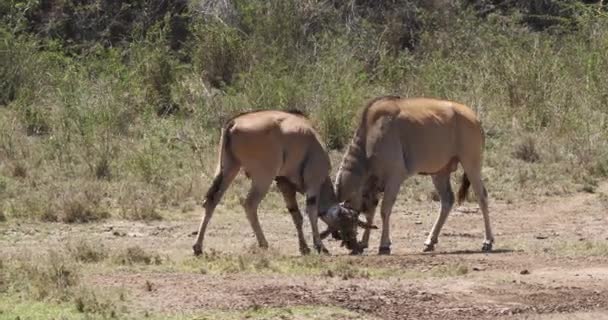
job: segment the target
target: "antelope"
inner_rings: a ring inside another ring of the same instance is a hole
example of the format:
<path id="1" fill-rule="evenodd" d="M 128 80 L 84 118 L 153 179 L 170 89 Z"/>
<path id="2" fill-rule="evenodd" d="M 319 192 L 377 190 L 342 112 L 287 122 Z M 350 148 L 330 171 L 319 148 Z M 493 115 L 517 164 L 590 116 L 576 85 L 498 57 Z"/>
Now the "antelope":
<path id="1" fill-rule="evenodd" d="M 485 225 L 485 235 L 482 251 L 491 251 L 494 240 L 489 217 L 487 194 L 481 176 L 483 147 L 485 143 L 485 136 L 480 122 L 473 111 L 465 105 L 454 102 L 425 98 L 402 98 L 398 96 L 385 96 L 372 99 L 363 110 L 359 125 L 340 165 L 334 186 L 338 200 L 366 216 L 367 225 L 371 225 L 380 196 L 383 192 L 381 207 L 382 228 L 378 254 L 390 254 L 391 250 L 390 230 L 390 215 L 403 181 L 416 174 L 430 175 L 440 198 L 441 206 L 440 212 L 424 244 L 424 252 L 433 251 L 438 241 L 438 236 L 454 204 L 455 198 L 450 185 L 450 176 L 461 163 L 464 173 L 458 195 L 459 204 L 464 200 L 471 185 L 477 197 Z M 370 229 L 366 228 L 358 248 L 361 250 L 368 247 Z"/>
<path id="2" fill-rule="evenodd" d="M 341 237 L 348 248 L 356 251 L 356 234 L 348 235 L 354 228 L 349 225 L 357 222 L 352 219 L 353 212 L 340 207 L 337 203 L 332 183 L 329 177 L 331 166 L 328 154 L 318 135 L 307 118 L 299 111 L 262 110 L 243 113 L 228 120 L 223 127 L 219 144 L 219 152 L 217 168 L 211 185 L 206 193 L 203 203 L 204 212 L 193 247 L 194 255 L 200 255 L 203 251 L 203 242 L 206 230 L 216 207 L 227 189 L 242 168 L 252 184 L 246 198 L 241 202 L 260 248 L 268 248 L 268 244 L 258 219 L 257 208 L 274 181 L 283 197 L 296 228 L 301 254 L 309 254 L 310 250 L 306 242 L 302 229 L 303 219 L 296 200 L 296 193 L 306 194 L 306 212 L 310 221 L 314 246 L 319 253 L 329 253 L 322 242 L 318 227 L 318 216 L 330 227 L 323 234 L 323 238 L 331 233 L 336 237 Z"/>

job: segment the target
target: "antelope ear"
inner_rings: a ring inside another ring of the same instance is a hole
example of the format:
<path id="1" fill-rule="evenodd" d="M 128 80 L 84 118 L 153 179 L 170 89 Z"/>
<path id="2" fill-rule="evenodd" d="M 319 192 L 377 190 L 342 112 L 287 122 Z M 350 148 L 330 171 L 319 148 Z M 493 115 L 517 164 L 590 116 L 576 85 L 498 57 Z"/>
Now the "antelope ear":
<path id="1" fill-rule="evenodd" d="M 368 224 L 360 220 L 358 220 L 357 225 L 362 228 L 367 229 L 378 229 L 378 227 L 377 226 L 372 224 Z"/>

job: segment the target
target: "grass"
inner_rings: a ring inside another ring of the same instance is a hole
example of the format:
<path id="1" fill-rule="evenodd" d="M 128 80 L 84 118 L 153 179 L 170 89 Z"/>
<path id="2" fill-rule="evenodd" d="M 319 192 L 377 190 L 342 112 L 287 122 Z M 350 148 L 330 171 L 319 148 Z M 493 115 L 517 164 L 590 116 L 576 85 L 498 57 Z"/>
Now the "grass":
<path id="1" fill-rule="evenodd" d="M 86 319 L 101 319 L 116 318 L 118 314 L 126 313 L 124 305 L 124 293 L 106 291 L 87 286 L 83 279 L 85 270 L 80 263 L 92 263 L 100 261 L 100 254 L 92 251 L 90 247 L 84 245 L 72 244 L 66 252 L 50 250 L 44 254 L 36 254 L 23 252 L 9 257 L 3 255 L 0 265 L 0 294 L 3 298 L 0 302 L 0 318 L 14 319 L 16 315 L 22 319 L 47 319 L 51 318 Z"/>
<path id="2" fill-rule="evenodd" d="M 15 298 L 7 298 L 0 300 L 0 319 L 13 320 L 18 318 L 35 320 L 52 319 L 106 319 L 100 315 L 86 315 L 78 311 L 74 305 L 65 303 L 63 304 L 58 304 L 46 302 L 34 301 L 25 301 Z"/>
<path id="3" fill-rule="evenodd" d="M 127 247 L 114 253 L 103 246 L 96 246 L 89 242 L 76 239 L 70 242 L 65 251 L 50 251 L 46 254 L 16 253 L 10 256 L 2 255 L 0 262 L 0 293 L 3 298 L 0 302 L 0 319 L 13 319 L 18 316 L 22 319 L 106 319 L 110 318 L 133 319 L 149 318 L 154 319 L 238 319 L 242 318 L 263 319 L 318 319 L 327 317 L 348 319 L 361 317 L 355 313 L 331 306 L 299 306 L 279 308 L 254 307 L 240 311 L 213 310 L 180 314 L 148 313 L 131 306 L 129 292 L 99 288 L 87 285 L 83 280 L 91 274 L 123 272 L 198 272 L 222 275 L 240 274 L 266 274 L 296 276 L 318 276 L 345 280 L 396 277 L 420 277 L 424 274 L 399 269 L 358 265 L 361 259 L 326 257 L 315 255 L 303 257 L 290 257 L 253 250 L 244 254 L 226 254 L 211 252 L 202 259 L 192 258 L 169 260 L 152 251 L 134 247 Z M 458 275 L 443 269 L 426 275 L 434 277 Z M 145 281 L 144 290 L 154 291 L 155 282 Z"/>
<path id="4" fill-rule="evenodd" d="M 579 5 L 564 11 L 572 15 L 542 32 L 530 27 L 527 17 L 498 10 L 482 17 L 465 5 L 453 4 L 443 17 L 430 4 L 386 5 L 383 15 L 363 5 L 356 8 L 294 1 L 234 1 L 238 24 L 203 18 L 182 11 L 187 30 L 175 31 L 174 25 L 155 16 L 151 26 L 140 25 L 143 9 L 118 32 L 125 37 L 119 44 L 94 28 L 78 39 L 58 29 L 72 13 L 95 11 L 89 16 L 104 17 L 97 7 L 62 1 L 55 10 L 66 14 L 53 16 L 45 27 L 26 13 L 47 14 L 35 3 L 5 7 L 10 13 L 0 23 L 0 74 L 2 91 L 0 113 L 0 195 L 3 216 L 9 221 L 31 220 L 82 223 L 116 217 L 132 220 L 162 220 L 164 210 L 179 208 L 187 211 L 204 193 L 216 164 L 217 139 L 222 122 L 236 112 L 264 108 L 295 108 L 307 111 L 325 144 L 338 152 L 349 142 L 360 108 L 373 96 L 396 93 L 405 96 L 429 96 L 459 101 L 471 106 L 480 117 L 487 134 L 484 167 L 487 188 L 493 198 L 506 200 L 593 190 L 592 181 L 608 176 L 606 96 L 605 92 L 608 40 L 606 12 Z M 419 178 L 402 189 L 408 199 L 433 190 L 430 184 Z M 237 207 L 243 180 L 237 181 L 237 192 L 227 194 L 223 202 Z M 32 35 L 27 30 L 47 30 Z"/>
<path id="5" fill-rule="evenodd" d="M 469 266 L 459 263 L 450 263 L 452 264 L 443 265 L 436 267 L 431 270 L 431 274 L 436 277 L 451 277 L 462 276 L 468 274 L 470 270 Z"/>
<path id="6" fill-rule="evenodd" d="M 159 265 L 163 262 L 161 256 L 155 253 L 147 251 L 138 246 L 130 246 L 123 249 L 116 254 L 112 256 L 112 262 L 119 265 Z"/>
<path id="7" fill-rule="evenodd" d="M 164 253 L 134 245 L 110 249 L 105 243 L 95 243 L 82 239 L 72 239 L 63 251 L 52 252 L 46 257 L 35 257 L 30 265 L 26 257 L 16 258 L 17 264 L 9 264 L 7 270 L 23 269 L 28 271 L 23 274 L 19 272 L 12 274 L 11 278 L 21 274 L 31 279 L 31 283 L 25 285 L 24 289 L 33 288 L 31 292 L 52 286 L 41 280 L 46 279 L 54 283 L 69 283 L 67 287 L 56 290 L 66 292 L 78 284 L 82 274 L 119 272 L 132 273 L 150 272 L 171 273 L 189 273 L 226 276 L 237 274 L 268 275 L 279 275 L 303 277 L 310 276 L 332 278 L 343 280 L 358 279 L 375 279 L 402 278 L 406 279 L 454 277 L 466 275 L 470 269 L 467 265 L 459 263 L 449 263 L 423 269 L 417 268 L 404 268 L 398 265 L 384 265 L 366 261 L 366 257 L 334 256 L 324 256 L 316 254 L 305 256 L 292 256 L 284 255 L 271 249 L 267 251 L 256 248 L 251 248 L 239 253 L 223 252 L 211 249 L 206 251 L 202 257 L 175 255 Z M 64 268 L 69 278 L 64 281 L 52 281 L 48 273 L 62 276 Z M 53 294 L 32 294 L 42 297 Z M 52 259 L 51 265 L 43 259 Z"/>
<path id="8" fill-rule="evenodd" d="M 358 319 L 361 317 L 357 313 L 336 307 L 318 306 L 302 306 L 278 308 L 254 308 L 238 311 L 216 310 L 186 314 L 153 314 L 137 313 L 109 315 L 84 313 L 72 304 L 55 304 L 43 302 L 25 302 L 12 298 L 0 300 L 0 319 L 5 320 L 24 319 L 33 320 L 60 319 L 73 320 L 88 319 L 92 320 L 116 318 L 125 319 L 153 319 L 186 320 L 205 319 L 209 320 L 220 319 L 323 319 L 331 318 L 344 319 Z"/>
<path id="9" fill-rule="evenodd" d="M 533 253 L 536 254 L 563 257 L 572 257 L 576 258 L 593 257 L 603 258 L 608 257 L 608 244 L 606 244 L 604 240 L 598 239 L 594 240 L 586 239 L 578 239 L 577 241 L 576 236 L 572 239 L 564 239 L 552 238 L 540 240 L 512 239 L 505 243 L 505 246 L 512 248 L 513 250 Z"/>
<path id="10" fill-rule="evenodd" d="M 199 314 L 191 319 L 207 319 L 209 320 L 218 319 L 300 319 L 358 319 L 362 316 L 352 311 L 336 307 L 318 306 L 306 306 L 301 306 L 277 308 L 254 308 L 242 311 L 215 311 Z M 177 317 L 174 319 L 182 319 Z M 190 319 L 187 317 L 183 319 Z"/>
<path id="11" fill-rule="evenodd" d="M 604 241 L 599 241 L 584 240 L 580 241 L 573 241 L 565 242 L 563 241 L 556 244 L 553 253 L 563 256 L 576 257 L 608 257 L 608 244 Z"/>
<path id="12" fill-rule="evenodd" d="M 157 272 L 176 272 L 197 273 L 205 275 L 224 275 L 241 274 L 264 275 L 279 275 L 303 277 L 310 276 L 332 278 L 341 280 L 362 279 L 382 279 L 399 278 L 406 279 L 456 277 L 466 275 L 469 271 L 469 266 L 459 263 L 451 263 L 432 267 L 425 270 L 418 268 L 404 268 L 400 266 L 384 265 L 372 263 L 367 263 L 365 257 L 329 257 L 313 254 L 306 256 L 286 256 L 271 250 L 267 252 L 256 250 L 252 252 L 238 253 L 225 253 L 218 251 L 212 250 L 204 253 L 203 257 L 188 257 L 167 259 L 160 265 L 153 265 L 139 266 L 134 269 L 122 268 L 121 270 L 127 272 L 135 271 L 140 272 L 145 270 Z"/>
<path id="13" fill-rule="evenodd" d="M 305 110 L 330 151 L 335 175 L 344 147 L 348 144 L 364 101 L 379 95 L 428 96 L 453 100 L 469 105 L 481 119 L 486 135 L 483 178 L 491 198 L 509 203 L 581 191 L 598 193 L 599 200 L 608 207 L 607 195 L 598 192 L 600 181 L 608 177 L 608 100 L 605 85 L 608 81 L 608 16 L 594 7 L 579 6 L 550 29 L 531 27 L 524 13 L 494 11 L 483 16 L 458 2 L 445 11 L 411 2 L 380 7 L 328 5 L 323 1 L 233 1 L 236 20 L 211 18 L 186 11 L 163 18 L 146 16 L 150 11 L 134 6 L 133 21 L 123 22 L 117 13 L 106 17 L 100 8 L 65 0 L 57 4 L 54 17 L 36 19 L 46 14 L 35 1 L 0 4 L 0 27 L 0 225 L 9 226 L 28 221 L 90 224 L 110 218 L 149 221 L 183 218 L 199 204 L 216 166 L 219 129 L 225 120 L 239 111 L 268 108 Z M 0 255 L 0 318 L 63 319 L 142 318 L 147 316 L 127 309 L 129 295 L 88 288 L 82 279 L 91 273 L 130 272 L 185 272 L 212 276 L 257 275 L 313 276 L 330 281 L 403 278 L 414 279 L 468 276 L 471 267 L 465 263 L 447 263 L 424 270 L 361 262 L 365 257 L 288 256 L 254 250 L 235 254 L 209 250 L 203 258 L 169 256 L 134 244 L 117 249 L 80 239 L 46 254 Z M 211 310 L 200 314 L 148 315 L 151 319 L 361 318 L 357 314 L 330 307 L 302 306 L 234 311 Z M 608 248 L 600 241 L 551 243 L 548 254 L 573 257 L 608 255 Z M 399 201 L 431 201 L 432 183 L 428 177 L 414 177 L 405 183 Z M 79 37 L 60 33 L 74 28 L 60 28 L 85 16 L 121 22 L 102 33 L 83 27 Z M 220 210 L 244 213 L 239 201 L 250 185 L 241 174 L 223 198 Z M 273 188 L 259 210 L 287 214 L 280 196 Z M 525 242 L 516 244 L 540 253 L 544 249 Z M 175 19 L 181 17 L 187 31 L 177 32 Z M 155 290 L 153 281 L 141 288 Z M 33 239 L 45 241 L 41 233 Z"/>
<path id="14" fill-rule="evenodd" d="M 77 286 L 80 280 L 80 274 L 78 268 L 70 259 L 66 259 L 61 253 L 55 251 L 51 251 L 43 257 L 39 257 L 31 256 L 8 260 L 3 267 L 4 289 L 8 292 L 18 292 L 37 300 L 47 300 L 64 301 L 69 300 L 71 290 Z"/>
<path id="15" fill-rule="evenodd" d="M 101 244 L 94 244 L 84 239 L 80 239 L 72 242 L 68 247 L 68 252 L 71 257 L 78 262 L 87 263 L 96 263 L 102 261 L 108 257 L 108 250 Z"/>

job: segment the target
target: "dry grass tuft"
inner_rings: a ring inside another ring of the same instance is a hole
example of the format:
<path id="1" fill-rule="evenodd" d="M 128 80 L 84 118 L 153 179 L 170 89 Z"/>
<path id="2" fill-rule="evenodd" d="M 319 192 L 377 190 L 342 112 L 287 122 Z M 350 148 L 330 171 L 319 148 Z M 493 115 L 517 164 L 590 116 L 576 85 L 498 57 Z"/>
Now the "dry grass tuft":
<path id="1" fill-rule="evenodd" d="M 3 279 L 7 284 L 8 290 L 19 292 L 33 299 L 37 300 L 50 299 L 60 301 L 65 301 L 69 300 L 71 292 L 79 283 L 80 279 L 80 273 L 74 264 L 64 255 L 56 251 L 50 251 L 44 257 L 24 256 L 15 257 L 2 273 L 4 275 Z"/>
<path id="2" fill-rule="evenodd" d="M 16 178 L 20 178 L 23 179 L 27 178 L 28 174 L 27 168 L 20 162 L 18 162 L 14 164 L 12 170 L 12 176 Z"/>
<path id="3" fill-rule="evenodd" d="M 540 161 L 540 156 L 538 151 L 536 145 L 534 138 L 528 136 L 514 146 L 513 156 L 516 158 L 529 163 L 535 163 Z"/>
<path id="4" fill-rule="evenodd" d="M 125 189 L 125 193 L 119 200 L 119 215 L 123 218 L 129 220 L 140 220 L 147 221 L 162 220 L 163 218 L 157 209 L 159 200 L 155 196 L 155 195 L 147 191 L 138 190 L 144 187 L 143 185 L 137 185 L 129 184 Z"/>
<path id="5" fill-rule="evenodd" d="M 447 264 L 445 265 L 441 265 L 436 267 L 432 269 L 431 274 L 437 277 L 447 277 L 460 276 L 465 275 L 469 273 L 469 268 L 467 265 L 459 264 Z"/>
<path id="6" fill-rule="evenodd" d="M 88 263 L 96 263 L 102 261 L 108 257 L 107 251 L 103 245 L 95 245 L 89 242 L 82 239 L 78 241 L 73 242 L 69 245 L 67 249 L 72 258 L 79 262 Z"/>
<path id="7" fill-rule="evenodd" d="M 61 209 L 59 217 L 59 221 L 66 223 L 85 223 L 105 219 L 109 217 L 109 213 L 100 207 L 95 203 L 93 203 L 81 195 L 78 195 L 73 198 L 65 198 L 60 202 Z"/>
<path id="8" fill-rule="evenodd" d="M 117 253 L 112 259 L 116 263 L 122 265 L 135 265 L 135 264 L 152 265 L 150 264 L 158 265 L 162 264 L 162 259 L 160 255 L 155 253 L 145 251 L 145 250 L 138 246 L 133 246 L 124 249 Z"/>

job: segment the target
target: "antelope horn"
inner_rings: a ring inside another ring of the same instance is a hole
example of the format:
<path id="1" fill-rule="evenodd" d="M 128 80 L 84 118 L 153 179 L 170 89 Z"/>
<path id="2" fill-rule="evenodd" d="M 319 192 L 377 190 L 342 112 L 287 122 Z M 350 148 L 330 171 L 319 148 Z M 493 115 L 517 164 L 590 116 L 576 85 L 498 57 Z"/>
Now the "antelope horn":
<path id="1" fill-rule="evenodd" d="M 359 219 L 357 225 L 362 228 L 367 229 L 377 229 L 379 228 L 375 225 L 366 223 L 360 220 Z"/>

